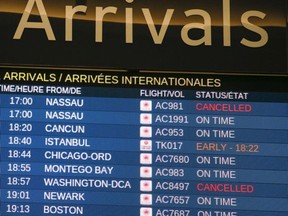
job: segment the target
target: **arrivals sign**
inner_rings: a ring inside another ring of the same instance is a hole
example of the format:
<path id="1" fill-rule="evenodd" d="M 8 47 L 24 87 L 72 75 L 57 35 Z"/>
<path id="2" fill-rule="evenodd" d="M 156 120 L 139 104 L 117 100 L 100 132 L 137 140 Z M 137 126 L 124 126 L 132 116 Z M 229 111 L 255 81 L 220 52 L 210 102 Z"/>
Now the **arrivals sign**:
<path id="1" fill-rule="evenodd" d="M 281 0 L 274 2 L 267 0 L 213 0 L 198 0 L 194 1 L 186 0 L 179 1 L 165 0 L 156 1 L 130 0 L 123 1 L 115 0 L 83 1 L 71 0 L 2 0 L 0 4 L 0 47 L 1 51 L 0 60 L 1 65 L 23 65 L 84 67 L 89 68 L 143 70 L 195 71 L 200 72 L 219 71 L 224 72 L 287 73 L 287 1 Z"/>

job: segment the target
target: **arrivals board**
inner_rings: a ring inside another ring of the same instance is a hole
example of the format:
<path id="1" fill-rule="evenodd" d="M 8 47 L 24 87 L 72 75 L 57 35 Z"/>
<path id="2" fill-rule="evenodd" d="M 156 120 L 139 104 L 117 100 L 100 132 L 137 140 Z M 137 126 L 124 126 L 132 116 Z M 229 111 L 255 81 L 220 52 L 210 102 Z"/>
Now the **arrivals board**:
<path id="1" fill-rule="evenodd" d="M 172 73 L 143 72 L 127 73 L 123 71 L 112 71 L 108 72 L 83 70 L 6 68 L 1 68 L 0 98 L 1 204 L 1 216 L 19 215 L 38 216 L 45 215 L 128 216 L 288 216 L 288 103 L 287 76 L 267 76 L 230 74 Z"/>

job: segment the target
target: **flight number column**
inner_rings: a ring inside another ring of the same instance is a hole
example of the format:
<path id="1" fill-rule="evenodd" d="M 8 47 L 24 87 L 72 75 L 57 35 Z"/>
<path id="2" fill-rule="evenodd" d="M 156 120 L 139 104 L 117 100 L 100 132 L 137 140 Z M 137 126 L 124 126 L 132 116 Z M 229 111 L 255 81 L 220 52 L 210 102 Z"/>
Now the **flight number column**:
<path id="1" fill-rule="evenodd" d="M 191 209 L 192 193 L 188 193 L 191 189 L 191 185 L 186 176 L 188 173 L 186 168 L 190 163 L 192 155 L 181 153 L 184 144 L 183 139 L 186 133 L 190 131 L 184 126 L 188 126 L 190 122 L 185 112 L 186 108 L 184 104 L 180 101 L 185 98 L 184 92 L 180 91 L 152 90 L 140 90 L 141 104 L 141 112 L 140 121 L 142 126 L 140 128 L 140 142 L 141 152 L 147 152 L 141 154 L 140 161 L 142 166 L 146 165 L 140 173 L 141 178 L 147 178 L 140 187 L 142 193 L 146 193 L 139 199 L 143 210 L 140 215 L 145 216 L 160 215 L 158 216 L 171 215 L 187 216 L 192 215 Z"/>

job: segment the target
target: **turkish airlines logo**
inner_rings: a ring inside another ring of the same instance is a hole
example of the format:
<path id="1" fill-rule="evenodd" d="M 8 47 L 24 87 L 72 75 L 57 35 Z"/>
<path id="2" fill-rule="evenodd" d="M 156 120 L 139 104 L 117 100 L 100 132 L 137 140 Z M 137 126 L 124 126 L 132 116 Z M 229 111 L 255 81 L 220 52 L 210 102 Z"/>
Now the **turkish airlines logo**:
<path id="1" fill-rule="evenodd" d="M 140 150 L 143 151 L 152 151 L 152 141 L 150 140 L 141 140 L 140 143 Z"/>

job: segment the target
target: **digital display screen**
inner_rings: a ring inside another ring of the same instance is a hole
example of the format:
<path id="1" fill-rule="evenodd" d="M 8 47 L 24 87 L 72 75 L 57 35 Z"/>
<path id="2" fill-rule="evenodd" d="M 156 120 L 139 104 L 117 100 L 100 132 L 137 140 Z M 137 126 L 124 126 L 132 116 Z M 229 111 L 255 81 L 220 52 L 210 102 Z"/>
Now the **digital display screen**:
<path id="1" fill-rule="evenodd" d="M 129 216 L 288 216 L 288 97 L 287 76 L 185 73 L 128 72 L 112 71 L 108 72 L 79 70 L 6 68 L 2 67 L 0 74 L 0 127 L 1 175 L 1 216 L 19 215 L 40 216 L 44 215 Z"/>

